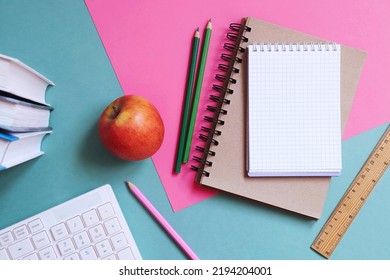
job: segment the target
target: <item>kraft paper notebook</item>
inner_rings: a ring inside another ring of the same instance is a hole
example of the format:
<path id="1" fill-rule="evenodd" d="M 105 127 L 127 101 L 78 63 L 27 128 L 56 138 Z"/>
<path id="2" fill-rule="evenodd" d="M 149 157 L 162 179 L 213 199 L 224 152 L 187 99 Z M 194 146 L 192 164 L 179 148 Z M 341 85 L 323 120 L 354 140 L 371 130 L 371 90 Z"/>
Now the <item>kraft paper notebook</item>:
<path id="1" fill-rule="evenodd" d="M 316 43 L 329 41 L 260 20 L 249 17 L 244 19 L 241 23 L 231 24 L 227 36 L 231 41 L 223 47 L 228 51 L 221 57 L 227 61 L 226 65 L 218 68 L 226 72 L 217 75 L 218 84 L 213 87 L 219 94 L 219 98 L 213 98 L 216 102 L 206 108 L 213 113 L 207 119 L 212 120 L 209 132 L 202 131 L 201 137 L 204 141 L 204 146 L 197 148 L 203 151 L 198 165 L 193 168 L 198 171 L 198 179 L 202 185 L 221 190 L 314 218 L 320 218 L 330 182 L 330 177 L 248 177 L 246 170 L 246 130 L 245 126 L 246 108 L 247 61 L 246 54 L 247 46 L 256 42 L 287 42 L 291 43 L 312 42 Z M 365 52 L 341 45 L 340 80 L 341 102 L 341 128 L 344 130 L 365 59 Z"/>

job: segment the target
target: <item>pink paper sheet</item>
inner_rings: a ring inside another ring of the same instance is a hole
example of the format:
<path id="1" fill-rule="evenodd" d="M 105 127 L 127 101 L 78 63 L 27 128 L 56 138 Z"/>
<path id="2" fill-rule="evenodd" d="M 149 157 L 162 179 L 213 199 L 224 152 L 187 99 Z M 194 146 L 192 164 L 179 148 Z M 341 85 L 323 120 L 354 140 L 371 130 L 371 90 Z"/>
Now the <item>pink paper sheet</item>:
<path id="1" fill-rule="evenodd" d="M 333 0 L 323 1 L 301 0 L 294 1 L 274 0 L 213 1 L 201 0 L 182 1 L 178 0 L 155 1 L 135 0 L 85 0 L 86 3 L 123 90 L 125 94 L 134 94 L 146 97 L 159 109 L 165 124 L 166 134 L 162 147 L 152 158 L 174 211 L 180 210 L 214 195 L 216 191 L 204 188 L 194 183 L 194 172 L 190 170 L 192 161 L 182 167 L 182 172 L 178 175 L 173 172 L 180 127 L 181 115 L 183 105 L 192 36 L 196 27 L 200 27 L 202 37 L 208 19 L 212 18 L 213 28 L 194 137 L 193 147 L 200 143 L 197 137 L 211 90 L 217 68 L 226 38 L 229 24 L 233 22 L 239 22 L 243 17 L 252 16 L 363 50 L 368 53 L 362 76 L 344 136 L 346 139 L 390 120 L 390 84 L 388 80 L 390 76 L 390 52 L 388 48 L 390 41 L 390 0 L 367 0 Z M 191 156 L 197 152 L 192 149 Z"/>

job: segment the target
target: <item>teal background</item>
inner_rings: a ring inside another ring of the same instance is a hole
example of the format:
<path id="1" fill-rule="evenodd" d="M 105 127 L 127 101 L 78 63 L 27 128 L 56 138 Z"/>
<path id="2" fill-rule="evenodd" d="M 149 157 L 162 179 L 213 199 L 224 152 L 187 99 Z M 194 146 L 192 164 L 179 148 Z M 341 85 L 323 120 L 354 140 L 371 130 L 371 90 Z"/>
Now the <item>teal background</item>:
<path id="1" fill-rule="evenodd" d="M 30 1 L 26 0 L 0 1 L 0 53 L 17 58 L 52 80 L 56 85 L 47 89 L 46 100 L 55 108 L 51 115 L 50 123 L 54 130 L 53 134 L 45 138 L 42 145 L 45 155 L 39 158 L 4 171 L 0 172 L 0 229 L 108 182 L 112 186 L 144 259 L 187 259 L 182 252 L 127 190 L 123 180 L 128 179 L 137 185 L 141 190 L 202 259 L 324 259 L 309 248 L 312 242 L 330 214 L 386 128 L 386 124 L 343 142 L 343 167 L 342 176 L 332 179 L 322 218 L 314 220 L 226 194 L 221 194 L 176 213 L 172 210 L 152 161 L 126 162 L 115 158 L 102 148 L 97 135 L 97 121 L 103 109 L 113 100 L 123 93 L 84 2 L 79 0 Z M 388 237 L 390 213 L 390 176 L 388 171 L 379 183 L 334 253 L 331 259 L 390 259 L 390 241 Z"/>

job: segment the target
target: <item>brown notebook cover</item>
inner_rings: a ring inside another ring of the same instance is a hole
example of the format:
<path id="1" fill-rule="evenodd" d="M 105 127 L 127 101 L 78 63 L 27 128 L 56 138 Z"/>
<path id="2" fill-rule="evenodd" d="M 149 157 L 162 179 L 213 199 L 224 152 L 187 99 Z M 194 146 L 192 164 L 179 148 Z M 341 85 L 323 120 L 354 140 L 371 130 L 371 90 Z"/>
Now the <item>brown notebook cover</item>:
<path id="1" fill-rule="evenodd" d="M 331 179 L 330 177 L 285 177 L 251 178 L 246 175 L 246 92 L 247 70 L 245 49 L 250 44 L 260 42 L 294 43 L 315 42 L 329 42 L 329 41 L 254 18 L 250 17 L 242 20 L 241 24 L 234 24 L 230 26 L 231 31 L 227 37 L 234 41 L 224 47 L 232 53 L 223 55 L 223 59 L 228 61 L 227 67 L 219 68 L 227 72 L 220 74 L 217 78 L 221 83 L 214 88 L 219 92 L 219 98 L 212 98 L 216 103 L 208 109 L 214 113 L 210 117 L 214 120 L 220 120 L 224 124 L 215 121 L 211 123 L 211 130 L 201 137 L 205 142 L 204 150 L 198 167 L 193 168 L 198 171 L 198 179 L 202 185 L 221 190 L 314 218 L 320 218 Z M 359 50 L 342 45 L 341 50 L 341 128 L 344 129 L 359 80 L 366 54 Z M 227 98 L 230 102 L 223 101 Z"/>

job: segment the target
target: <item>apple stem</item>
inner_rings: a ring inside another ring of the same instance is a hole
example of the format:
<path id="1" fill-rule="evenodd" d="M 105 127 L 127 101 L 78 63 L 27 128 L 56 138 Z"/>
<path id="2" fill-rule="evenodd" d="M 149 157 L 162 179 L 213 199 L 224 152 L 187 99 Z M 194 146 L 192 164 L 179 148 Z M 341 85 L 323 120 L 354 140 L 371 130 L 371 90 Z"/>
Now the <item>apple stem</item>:
<path id="1" fill-rule="evenodd" d="M 117 106 L 112 106 L 113 114 L 111 116 L 112 119 L 116 118 L 120 111 Z"/>

